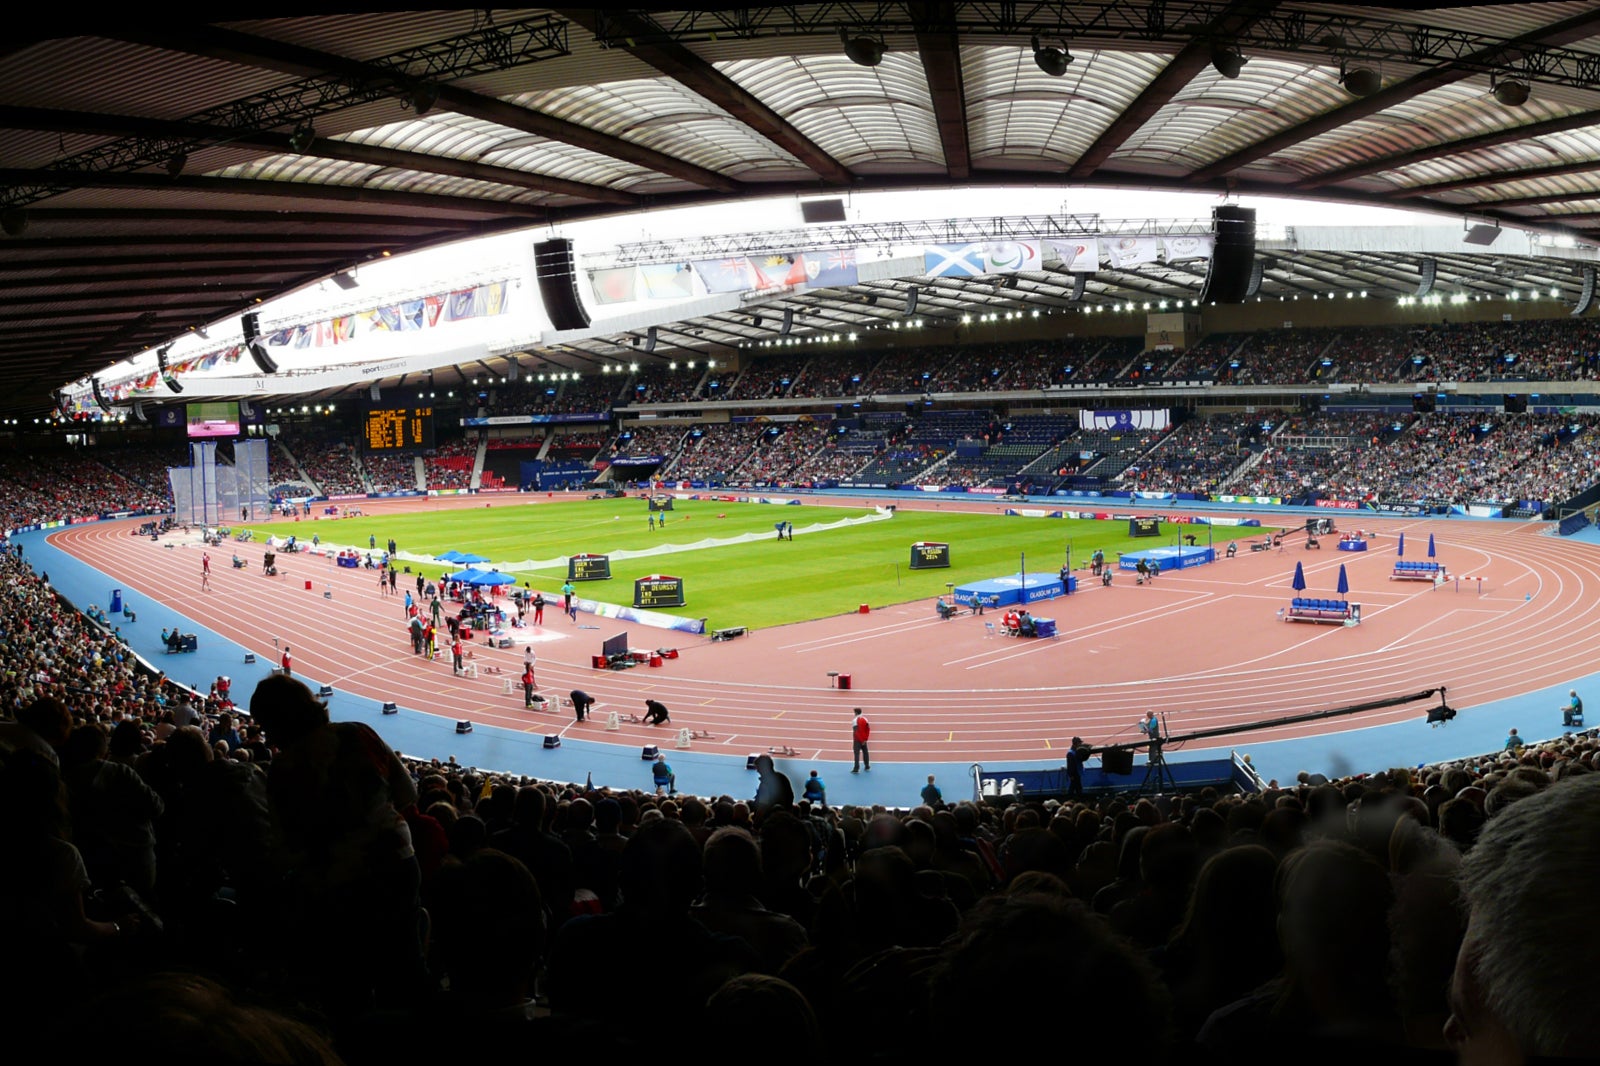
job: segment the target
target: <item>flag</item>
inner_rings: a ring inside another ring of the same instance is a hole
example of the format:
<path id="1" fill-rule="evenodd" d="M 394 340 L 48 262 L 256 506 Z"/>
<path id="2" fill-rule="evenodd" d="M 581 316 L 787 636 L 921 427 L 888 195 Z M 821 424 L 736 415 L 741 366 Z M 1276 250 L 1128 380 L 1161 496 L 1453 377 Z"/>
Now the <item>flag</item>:
<path id="1" fill-rule="evenodd" d="M 618 303 L 631 302 L 639 298 L 637 290 L 638 270 L 633 267 L 594 270 L 590 277 L 592 291 L 597 302 L 602 305 Z"/>
<path id="2" fill-rule="evenodd" d="M 1100 245 L 1098 237 L 1083 237 L 1064 241 L 1048 241 L 1048 245 L 1061 259 L 1063 267 L 1069 272 L 1092 273 L 1099 269 Z"/>
<path id="3" fill-rule="evenodd" d="M 398 308 L 401 318 L 400 329 L 404 331 L 412 331 L 422 329 L 424 325 L 425 309 L 424 300 L 416 299 L 402 302 Z"/>
<path id="4" fill-rule="evenodd" d="M 439 296 L 427 296 L 422 300 L 424 309 L 423 324 L 425 328 L 436 326 L 440 321 L 442 311 L 445 305 L 444 298 Z"/>
<path id="5" fill-rule="evenodd" d="M 925 275 L 932 277 L 976 277 L 985 274 L 984 245 L 976 243 L 961 245 L 928 245 L 924 249 Z"/>
<path id="6" fill-rule="evenodd" d="M 640 283 L 648 299 L 680 299 L 694 296 L 693 272 L 687 263 L 670 263 L 645 265 L 637 268 Z"/>
<path id="7" fill-rule="evenodd" d="M 495 281 L 480 287 L 480 314 L 494 316 L 507 313 L 509 308 L 507 283 L 503 281 Z"/>
<path id="8" fill-rule="evenodd" d="M 1026 241 L 992 241 L 984 243 L 983 250 L 984 273 L 1012 273 L 1020 271 L 1039 269 L 1041 265 L 1038 244 Z"/>
<path id="9" fill-rule="evenodd" d="M 767 255 L 751 257 L 750 262 L 754 272 L 757 290 L 801 285 L 807 280 L 803 259 L 793 253 L 772 253 Z"/>
<path id="10" fill-rule="evenodd" d="M 1110 238 L 1108 250 L 1112 268 L 1119 269 L 1156 261 L 1159 248 L 1159 239 L 1153 236 L 1130 236 Z"/>
<path id="11" fill-rule="evenodd" d="M 859 274 L 855 249 L 834 249 L 829 251 L 807 253 L 804 257 L 804 266 L 809 286 L 815 288 L 844 287 L 858 284 Z"/>
<path id="12" fill-rule="evenodd" d="M 1163 238 L 1165 260 L 1170 263 L 1186 260 L 1211 258 L 1213 252 L 1214 238 L 1211 234 L 1203 235 L 1185 235 Z"/>
<path id="13" fill-rule="evenodd" d="M 446 321 L 456 321 L 476 317 L 476 310 L 475 289 L 453 291 L 448 297 Z"/>
<path id="14" fill-rule="evenodd" d="M 694 270 L 701 278 L 709 293 L 729 293 L 746 291 L 755 288 L 753 272 L 748 259 L 744 257 L 731 257 L 721 260 L 699 261 L 692 264 Z"/>

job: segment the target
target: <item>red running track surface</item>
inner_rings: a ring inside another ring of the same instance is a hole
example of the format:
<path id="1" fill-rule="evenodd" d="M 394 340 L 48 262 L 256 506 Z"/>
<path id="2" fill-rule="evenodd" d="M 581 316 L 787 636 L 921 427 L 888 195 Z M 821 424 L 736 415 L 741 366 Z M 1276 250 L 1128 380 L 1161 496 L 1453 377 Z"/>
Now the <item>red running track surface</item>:
<path id="1" fill-rule="evenodd" d="M 1376 532 L 1366 553 L 1336 551 L 1330 536 L 1322 549 L 1249 552 L 1190 570 L 1168 572 L 1142 588 L 1123 572 L 1109 589 L 1083 579 L 1078 595 L 1038 605 L 1036 613 L 1057 618 L 1061 639 L 1028 641 L 986 635 L 987 616 L 938 621 L 928 601 L 763 630 L 727 643 L 599 619 L 600 629 L 582 629 L 551 609 L 538 644 L 540 691 L 551 697 L 579 687 L 600 699 L 599 714 L 578 726 L 566 715 L 527 713 L 520 689 L 505 695 L 502 680 L 519 675 L 521 651 L 473 647 L 479 678 L 454 678 L 447 659 L 430 663 L 412 656 L 399 598 L 379 596 L 373 571 L 341 569 L 321 558 L 280 554 L 278 580 L 259 573 L 260 545 L 237 546 L 252 567 L 232 571 L 226 545 L 214 559 L 210 592 L 199 591 L 199 550 L 129 536 L 128 522 L 98 523 L 53 533 L 51 542 L 147 596 L 276 663 L 274 637 L 293 646 L 297 670 L 348 691 L 453 719 L 543 733 L 562 725 L 572 737 L 635 746 L 664 732 L 636 724 L 606 731 L 606 711 L 641 714 L 646 697 L 670 707 L 673 727 L 711 732 L 696 750 L 737 754 L 785 744 L 807 759 L 847 759 L 850 709 L 861 705 L 874 717 L 874 755 L 892 761 L 1049 759 L 1075 734 L 1095 744 L 1128 738 L 1141 711 L 1161 708 L 1175 733 L 1244 723 L 1446 686 L 1452 706 L 1470 707 L 1590 673 L 1600 658 L 1600 551 L 1543 534 L 1538 523 L 1339 518 Z M 1348 627 L 1281 622 L 1295 562 L 1304 563 L 1310 596 L 1333 598 L 1339 564 L 1347 565 L 1352 599 L 1363 604 L 1363 625 Z M 589 667 L 602 639 L 626 628 L 637 646 L 676 644 L 682 656 L 659 667 L 610 673 Z M 1389 580 L 1401 530 L 1411 559 L 1423 557 L 1430 532 L 1451 573 L 1483 579 L 1442 586 Z M 1255 733 L 1262 740 L 1324 734 L 1413 718 L 1415 708 L 1399 708 Z M 363 504 L 366 512 L 477 505 L 481 499 Z M 852 691 L 830 688 L 830 671 L 852 674 Z"/>

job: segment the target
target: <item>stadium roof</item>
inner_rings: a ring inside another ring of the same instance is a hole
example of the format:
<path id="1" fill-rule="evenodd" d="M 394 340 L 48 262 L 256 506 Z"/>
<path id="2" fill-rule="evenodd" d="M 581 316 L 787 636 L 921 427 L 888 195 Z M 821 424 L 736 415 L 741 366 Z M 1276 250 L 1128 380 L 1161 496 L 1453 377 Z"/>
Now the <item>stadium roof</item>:
<path id="1" fill-rule="evenodd" d="M 371 259 L 471 237 L 630 211 L 772 195 L 977 185 L 1082 185 L 1317 197 L 1370 205 L 1433 208 L 1478 223 L 1541 227 L 1589 242 L 1600 235 L 1600 6 L 1566 2 L 1413 10 L 1246 0 L 1233 3 L 1119 1 L 1075 4 L 825 4 L 704 11 L 549 9 L 457 11 L 395 9 L 333 15 L 215 11 L 211 22 L 30 11 L 0 47 L 0 366 L 9 372 L 2 412 L 40 411 L 56 387 L 133 353 Z M 1422 258 L 1284 249 L 1262 292 L 1322 292 L 1354 286 L 1414 290 Z M 1580 278 L 1539 258 L 1485 253 L 1434 257 L 1440 281 L 1491 292 L 1507 277 L 1530 279 L 1574 299 Z M 1177 298 L 1198 291 L 1200 277 L 1170 270 L 1096 279 L 1101 299 Z M 1015 282 L 1052 299 L 1073 281 L 1039 274 Z"/>

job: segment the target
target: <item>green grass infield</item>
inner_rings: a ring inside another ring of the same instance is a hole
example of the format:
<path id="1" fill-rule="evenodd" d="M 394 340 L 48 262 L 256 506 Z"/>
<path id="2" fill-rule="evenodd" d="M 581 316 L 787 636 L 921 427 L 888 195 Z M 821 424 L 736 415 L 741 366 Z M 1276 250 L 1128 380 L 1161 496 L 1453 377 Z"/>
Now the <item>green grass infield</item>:
<path id="1" fill-rule="evenodd" d="M 367 550 L 370 535 L 381 549 L 393 537 L 400 552 L 431 556 L 451 550 L 487 557 L 481 568 L 497 568 L 550 593 L 567 578 L 564 557 L 574 554 L 610 555 L 611 580 L 578 582 L 579 596 L 631 607 L 635 578 L 665 574 L 683 579 L 686 604 L 669 613 L 707 619 L 708 627 L 765 627 L 853 612 L 863 603 L 875 608 L 945 594 L 947 585 L 1017 573 L 1025 556 L 1029 573 L 1056 573 L 1071 553 L 1071 567 L 1082 571 L 1097 547 L 1113 562 L 1120 552 L 1176 545 L 1186 532 L 1222 551 L 1228 540 L 1264 536 L 1266 528 L 1162 523 L 1159 536 L 1129 538 L 1127 522 L 1036 518 L 970 512 L 902 510 L 890 518 L 812 531 L 810 527 L 871 518 L 873 509 L 677 500 L 662 527 L 650 529 L 646 501 L 633 497 L 542 505 L 513 505 L 249 526 L 258 540 L 293 533 L 307 543 L 315 532 L 324 544 Z M 948 543 L 950 567 L 911 570 L 911 544 L 924 541 Z M 430 561 L 419 568 L 430 580 L 458 568 Z M 794 539 L 778 541 L 774 523 L 793 523 Z M 663 548 L 677 549 L 629 558 L 616 554 Z M 755 538 L 744 542 L 716 543 L 743 535 Z"/>

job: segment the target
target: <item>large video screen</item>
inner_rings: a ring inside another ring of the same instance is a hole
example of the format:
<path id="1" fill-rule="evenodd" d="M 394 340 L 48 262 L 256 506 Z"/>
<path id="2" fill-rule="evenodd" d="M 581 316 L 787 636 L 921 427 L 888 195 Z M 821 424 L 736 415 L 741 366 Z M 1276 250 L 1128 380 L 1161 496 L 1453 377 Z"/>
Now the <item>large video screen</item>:
<path id="1" fill-rule="evenodd" d="M 192 438 L 231 438 L 240 435 L 240 417 L 239 404 L 235 401 L 191 403 L 186 405 L 187 437 Z"/>

